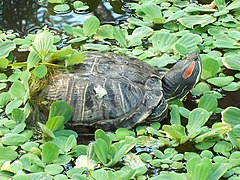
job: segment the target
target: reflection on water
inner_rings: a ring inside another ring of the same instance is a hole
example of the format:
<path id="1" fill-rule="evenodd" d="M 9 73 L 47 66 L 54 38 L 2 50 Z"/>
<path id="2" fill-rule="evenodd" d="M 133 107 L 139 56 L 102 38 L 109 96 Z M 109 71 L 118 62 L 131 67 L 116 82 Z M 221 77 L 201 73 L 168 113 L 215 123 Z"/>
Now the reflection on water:
<path id="1" fill-rule="evenodd" d="M 65 24 L 69 24 L 74 26 L 83 24 L 84 20 L 93 14 L 99 18 L 102 24 L 103 23 L 118 24 L 120 20 L 126 19 L 127 15 L 122 9 L 124 8 L 124 3 L 120 0 L 112 0 L 108 1 L 104 0 L 87 0 L 86 3 L 89 7 L 89 10 L 80 13 L 73 10 L 65 13 L 55 13 L 53 10 L 54 4 L 47 4 L 46 2 L 36 3 L 35 0 L 4 0 L 0 2 L 0 29 L 4 29 L 7 30 L 11 29 L 17 32 L 21 35 L 25 35 L 38 29 L 46 25 L 51 28 L 53 28 L 60 31 L 61 27 Z M 72 8 L 72 2 L 68 1 L 69 4 Z"/>

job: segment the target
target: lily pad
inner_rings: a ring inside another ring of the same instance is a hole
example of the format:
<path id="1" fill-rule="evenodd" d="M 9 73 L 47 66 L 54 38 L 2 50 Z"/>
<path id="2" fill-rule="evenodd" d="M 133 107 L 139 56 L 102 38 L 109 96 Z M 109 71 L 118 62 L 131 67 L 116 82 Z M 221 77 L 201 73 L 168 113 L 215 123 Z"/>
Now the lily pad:
<path id="1" fill-rule="evenodd" d="M 240 71 L 240 56 L 236 54 L 231 54 L 233 55 L 229 55 L 223 58 L 222 60 L 224 65 L 229 69 L 236 70 Z"/>
<path id="2" fill-rule="evenodd" d="M 60 5 L 55 5 L 53 9 L 55 10 L 53 11 L 60 12 L 65 12 L 69 10 L 70 8 L 71 7 L 67 4 L 58 4 Z"/>

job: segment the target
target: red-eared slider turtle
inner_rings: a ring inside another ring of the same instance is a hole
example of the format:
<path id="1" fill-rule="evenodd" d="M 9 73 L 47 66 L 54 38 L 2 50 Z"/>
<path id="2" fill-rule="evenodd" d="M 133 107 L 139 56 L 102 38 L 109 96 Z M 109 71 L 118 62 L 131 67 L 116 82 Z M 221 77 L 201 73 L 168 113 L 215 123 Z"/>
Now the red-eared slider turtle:
<path id="1" fill-rule="evenodd" d="M 168 71 L 164 74 L 160 69 L 153 67 L 142 61 L 113 53 L 104 53 L 90 52 L 85 55 L 85 59 L 83 63 L 71 69 L 60 69 L 55 72 L 49 83 L 40 93 L 38 97 L 44 97 L 44 100 L 51 102 L 57 100 L 64 100 L 74 107 L 74 111 L 72 119 L 70 123 L 73 126 L 81 125 L 86 126 L 93 126 L 96 128 L 101 128 L 107 130 L 112 130 L 121 127 L 131 128 L 137 124 L 160 120 L 166 115 L 167 109 L 167 102 L 175 99 L 184 97 L 199 79 L 201 71 L 201 64 L 199 56 L 195 53 L 186 56 L 185 60 L 180 61 Z"/>

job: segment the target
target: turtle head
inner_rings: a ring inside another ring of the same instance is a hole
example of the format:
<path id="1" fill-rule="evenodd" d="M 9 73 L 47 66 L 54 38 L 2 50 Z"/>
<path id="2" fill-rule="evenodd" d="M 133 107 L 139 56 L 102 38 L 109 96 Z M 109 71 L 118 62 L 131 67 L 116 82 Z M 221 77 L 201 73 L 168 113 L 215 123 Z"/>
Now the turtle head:
<path id="1" fill-rule="evenodd" d="M 184 97 L 192 88 L 198 81 L 201 73 L 201 61 L 199 56 L 197 52 L 194 52 L 194 53 L 186 55 L 185 59 L 178 62 L 164 75 L 162 80 L 163 84 L 163 90 L 165 99 L 169 102 L 175 99 L 180 99 Z"/>

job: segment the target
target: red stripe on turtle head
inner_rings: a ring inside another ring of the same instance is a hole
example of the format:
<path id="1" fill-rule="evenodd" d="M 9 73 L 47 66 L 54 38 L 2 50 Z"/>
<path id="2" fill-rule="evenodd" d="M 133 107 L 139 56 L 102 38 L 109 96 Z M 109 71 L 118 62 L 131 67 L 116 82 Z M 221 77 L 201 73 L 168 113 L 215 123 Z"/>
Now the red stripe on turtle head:
<path id="1" fill-rule="evenodd" d="M 185 79 L 191 76 L 192 73 L 195 67 L 195 63 L 194 60 L 184 72 L 182 76 L 184 79 Z"/>

